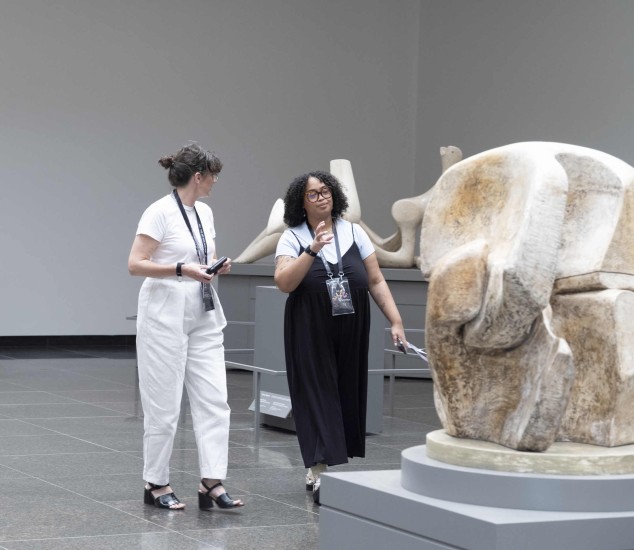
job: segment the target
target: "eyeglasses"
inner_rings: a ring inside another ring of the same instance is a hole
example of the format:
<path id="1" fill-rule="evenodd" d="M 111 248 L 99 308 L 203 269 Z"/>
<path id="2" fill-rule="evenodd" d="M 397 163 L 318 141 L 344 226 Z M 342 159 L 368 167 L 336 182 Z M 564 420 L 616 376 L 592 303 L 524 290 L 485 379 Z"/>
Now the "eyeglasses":
<path id="1" fill-rule="evenodd" d="M 312 203 L 317 202 L 320 196 L 324 199 L 329 199 L 332 195 L 331 190 L 327 187 L 323 187 L 320 191 L 312 190 L 305 193 L 305 196 L 308 201 Z"/>

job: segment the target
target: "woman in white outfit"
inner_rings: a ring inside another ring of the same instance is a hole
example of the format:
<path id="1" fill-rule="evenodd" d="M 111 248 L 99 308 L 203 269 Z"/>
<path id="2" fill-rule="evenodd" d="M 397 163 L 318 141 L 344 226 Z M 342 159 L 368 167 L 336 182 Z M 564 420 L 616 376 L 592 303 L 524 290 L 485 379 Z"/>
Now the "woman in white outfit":
<path id="1" fill-rule="evenodd" d="M 146 277 L 139 294 L 137 325 L 137 350 L 140 390 L 144 414 L 144 502 L 162 508 L 179 510 L 185 507 L 174 494 L 169 484 L 169 466 L 184 384 L 188 392 L 198 453 L 201 480 L 198 493 L 199 507 L 209 511 L 215 502 L 221 508 L 242 507 L 243 501 L 229 498 L 222 484 L 227 472 L 230 411 L 227 401 L 226 374 L 224 360 L 223 332 L 226 322 L 218 296 L 210 283 L 213 277 L 205 271 L 215 260 L 215 231 L 212 209 L 196 199 L 209 196 L 223 165 L 216 156 L 194 143 L 181 148 L 176 154 L 163 157 L 158 161 L 167 171 L 173 192 L 150 205 L 141 217 L 129 257 L 128 267 L 131 274 Z M 231 261 L 227 260 L 218 274 L 230 272 Z"/>

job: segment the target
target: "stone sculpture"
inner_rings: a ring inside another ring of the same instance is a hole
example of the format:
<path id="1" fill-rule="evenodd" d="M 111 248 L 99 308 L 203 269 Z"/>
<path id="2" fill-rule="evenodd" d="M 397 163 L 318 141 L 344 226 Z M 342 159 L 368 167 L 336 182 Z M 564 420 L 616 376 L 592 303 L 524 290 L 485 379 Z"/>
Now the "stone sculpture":
<path id="1" fill-rule="evenodd" d="M 383 239 L 361 220 L 361 206 L 350 161 L 343 159 L 335 159 L 330 162 L 330 171 L 342 183 L 348 199 L 349 207 L 343 217 L 349 221 L 360 224 L 368 234 L 375 247 L 378 261 L 381 267 L 409 268 L 416 264 L 415 247 L 425 209 L 430 195 L 429 191 L 416 197 L 402 199 L 394 203 L 391 210 L 393 218 L 397 226 L 397 231 L 389 237 Z M 283 217 L 284 206 L 282 199 L 277 199 L 271 211 L 266 227 L 233 262 L 240 263 L 251 263 L 274 253 L 279 239 L 285 228 Z M 443 171 L 462 159 L 462 152 L 458 147 L 450 146 L 440 148 Z"/>
<path id="2" fill-rule="evenodd" d="M 578 146 L 555 143 L 533 142 L 515 144 L 487 151 L 464 160 L 445 171 L 431 191 L 422 225 L 420 266 L 429 283 L 426 319 L 426 346 L 434 380 L 436 406 L 446 432 L 452 436 L 489 441 L 519 450 L 544 451 L 556 440 L 611 446 L 634 443 L 634 181 L 634 168 L 608 154 Z"/>

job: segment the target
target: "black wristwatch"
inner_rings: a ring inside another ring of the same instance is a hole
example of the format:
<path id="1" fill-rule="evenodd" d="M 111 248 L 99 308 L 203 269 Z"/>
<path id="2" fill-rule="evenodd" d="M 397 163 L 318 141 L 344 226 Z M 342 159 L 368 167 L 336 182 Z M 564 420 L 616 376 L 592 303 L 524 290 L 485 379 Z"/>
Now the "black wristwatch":
<path id="1" fill-rule="evenodd" d="M 317 257 L 318 253 L 315 252 L 311 250 L 310 245 L 308 245 L 304 250 L 304 252 L 313 257 Z"/>
<path id="2" fill-rule="evenodd" d="M 176 264 L 176 275 L 178 279 L 179 282 L 182 281 L 182 266 L 185 264 L 181 262 L 180 262 Z"/>

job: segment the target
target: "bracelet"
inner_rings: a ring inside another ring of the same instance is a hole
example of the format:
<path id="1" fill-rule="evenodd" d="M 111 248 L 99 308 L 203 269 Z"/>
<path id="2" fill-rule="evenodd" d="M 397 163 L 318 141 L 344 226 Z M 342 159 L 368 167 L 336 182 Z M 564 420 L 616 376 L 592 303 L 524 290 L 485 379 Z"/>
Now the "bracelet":
<path id="1" fill-rule="evenodd" d="M 178 279 L 179 282 L 182 281 L 182 266 L 185 265 L 181 262 L 180 262 L 176 264 L 176 275 Z"/>
<path id="2" fill-rule="evenodd" d="M 311 250 L 310 245 L 308 245 L 304 250 L 304 252 L 313 257 L 317 257 L 318 255 L 319 254 Z"/>

